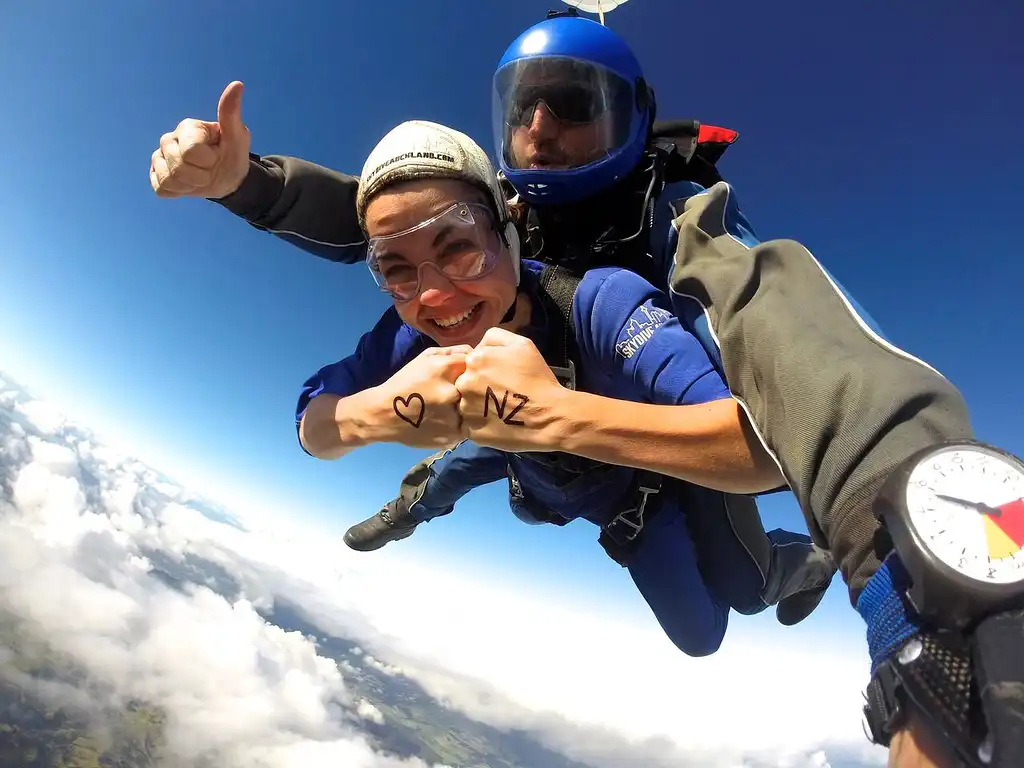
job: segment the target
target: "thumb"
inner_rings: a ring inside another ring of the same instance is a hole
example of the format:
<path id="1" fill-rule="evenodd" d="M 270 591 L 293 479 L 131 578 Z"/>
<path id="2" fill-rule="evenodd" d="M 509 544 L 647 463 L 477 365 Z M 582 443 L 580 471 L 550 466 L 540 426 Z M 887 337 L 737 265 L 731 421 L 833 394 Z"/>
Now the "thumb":
<path id="1" fill-rule="evenodd" d="M 449 357 L 447 367 L 449 380 L 452 381 L 461 376 L 467 371 L 467 359 L 465 356 Z"/>
<path id="2" fill-rule="evenodd" d="M 227 143 L 238 142 L 244 139 L 246 128 L 242 120 L 242 97 L 244 86 L 241 81 L 233 81 L 225 88 L 218 103 L 217 118 L 220 128 L 222 140 Z"/>

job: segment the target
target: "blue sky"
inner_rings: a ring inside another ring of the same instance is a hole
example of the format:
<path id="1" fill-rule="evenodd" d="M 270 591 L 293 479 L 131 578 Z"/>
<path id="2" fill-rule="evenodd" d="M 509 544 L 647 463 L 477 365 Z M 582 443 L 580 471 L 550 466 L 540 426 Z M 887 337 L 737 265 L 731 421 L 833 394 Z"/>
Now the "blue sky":
<path id="1" fill-rule="evenodd" d="M 247 83 L 243 109 L 256 152 L 292 154 L 355 173 L 375 141 L 401 119 L 426 118 L 453 124 L 490 147 L 489 77 L 504 47 L 557 0 L 503 2 L 247 3 L 244 15 L 228 4 L 147 4 L 111 0 L 98 4 L 53 3 L 15 4 L 0 29 L 0 139 L 7 149 L 0 193 L 0 366 L 179 476 L 226 497 L 254 501 L 283 515 L 314 519 L 334 536 L 391 497 L 401 474 L 422 453 L 392 446 L 371 447 L 333 463 L 318 462 L 300 453 L 291 418 L 299 385 L 318 366 L 344 356 L 387 305 L 361 266 L 345 267 L 317 260 L 241 223 L 212 203 L 157 200 L 147 184 L 148 161 L 160 135 L 186 116 L 214 119 L 218 95 L 233 78 Z M 1024 195 L 1024 106 L 1016 95 L 1024 61 L 1014 30 L 1024 29 L 1024 11 L 1008 2 L 908 2 L 714 4 L 633 0 L 607 19 L 634 46 L 658 94 L 661 117 L 695 117 L 742 133 L 721 166 L 762 237 L 794 237 L 807 244 L 900 344 L 945 372 L 966 394 L 980 436 L 1024 455 L 1020 297 L 1024 276 L 1017 236 Z M 507 512 L 504 485 L 473 492 L 458 511 L 401 545 L 465 571 L 548 590 L 555 582 L 571 594 L 650 620 L 625 573 L 605 558 L 586 523 L 552 530 L 521 525 Z M 817 618 L 791 632 L 862 631 L 839 586 Z M 763 500 L 767 526 L 804 527 L 790 496 Z M 734 631 L 775 621 L 770 614 L 734 620 Z"/>

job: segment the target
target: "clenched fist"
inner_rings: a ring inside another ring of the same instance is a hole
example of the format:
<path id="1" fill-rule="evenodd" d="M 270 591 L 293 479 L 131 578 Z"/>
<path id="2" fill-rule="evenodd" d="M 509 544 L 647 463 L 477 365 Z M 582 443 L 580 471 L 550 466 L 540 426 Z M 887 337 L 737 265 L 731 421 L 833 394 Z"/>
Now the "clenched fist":
<path id="1" fill-rule="evenodd" d="M 467 354 L 472 350 L 468 345 L 450 347 L 428 348 L 392 376 L 380 388 L 386 402 L 381 402 L 381 420 L 388 440 L 419 448 L 447 448 L 461 441 L 461 420 L 458 405 L 461 395 L 454 382 L 465 369 Z"/>
<path id="2" fill-rule="evenodd" d="M 150 179 L 152 187 L 159 197 L 168 198 L 184 197 L 221 198 L 233 193 L 243 182 L 249 170 L 250 133 L 242 121 L 241 101 L 244 85 L 236 80 L 225 88 L 218 103 L 216 123 L 190 118 L 181 121 L 173 132 L 161 136 L 158 149 L 153 152 L 151 160 Z"/>
<path id="3" fill-rule="evenodd" d="M 533 342 L 522 336 L 500 328 L 491 328 L 484 335 L 481 341 L 466 358 L 466 370 L 454 382 L 461 394 L 458 406 L 462 419 L 462 435 L 481 445 L 508 451 L 543 451 L 558 450 L 560 409 L 564 406 L 568 390 L 561 386 Z"/>

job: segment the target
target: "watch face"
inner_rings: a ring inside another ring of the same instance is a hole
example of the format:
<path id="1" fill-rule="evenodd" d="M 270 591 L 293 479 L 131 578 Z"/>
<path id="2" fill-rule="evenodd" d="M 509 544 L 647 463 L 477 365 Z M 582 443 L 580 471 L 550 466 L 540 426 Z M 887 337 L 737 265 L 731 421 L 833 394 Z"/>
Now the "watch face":
<path id="1" fill-rule="evenodd" d="M 1024 466 L 1014 458 L 980 446 L 963 446 L 939 450 L 925 459 L 912 470 L 907 487 L 906 501 L 911 523 L 923 543 L 940 561 L 967 577 L 992 584 L 1008 584 L 1024 580 Z"/>

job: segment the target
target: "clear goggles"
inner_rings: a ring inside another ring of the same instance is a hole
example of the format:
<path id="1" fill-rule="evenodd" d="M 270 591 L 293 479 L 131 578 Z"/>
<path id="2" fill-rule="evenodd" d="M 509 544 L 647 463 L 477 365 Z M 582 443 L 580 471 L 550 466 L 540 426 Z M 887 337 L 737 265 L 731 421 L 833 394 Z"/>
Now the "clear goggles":
<path id="1" fill-rule="evenodd" d="M 523 59 L 512 62 L 498 70 L 494 78 L 493 101 L 493 120 L 498 144 L 504 150 L 507 146 L 511 132 L 529 126 L 533 123 L 538 106 L 542 104 L 552 117 L 567 125 L 585 125 L 600 120 L 610 113 L 609 129 L 602 139 L 604 151 L 611 152 L 627 142 L 632 135 L 635 121 L 642 117 L 637 107 L 633 84 L 603 66 L 573 58 L 552 56 Z"/>
<path id="2" fill-rule="evenodd" d="M 408 301 L 420 294 L 423 270 L 428 268 L 436 270 L 451 282 L 471 281 L 484 277 L 496 267 L 504 252 L 503 241 L 495 226 L 493 213 L 486 205 L 460 202 L 450 206 L 437 215 L 401 232 L 368 240 L 366 263 L 377 285 L 397 301 Z"/>

